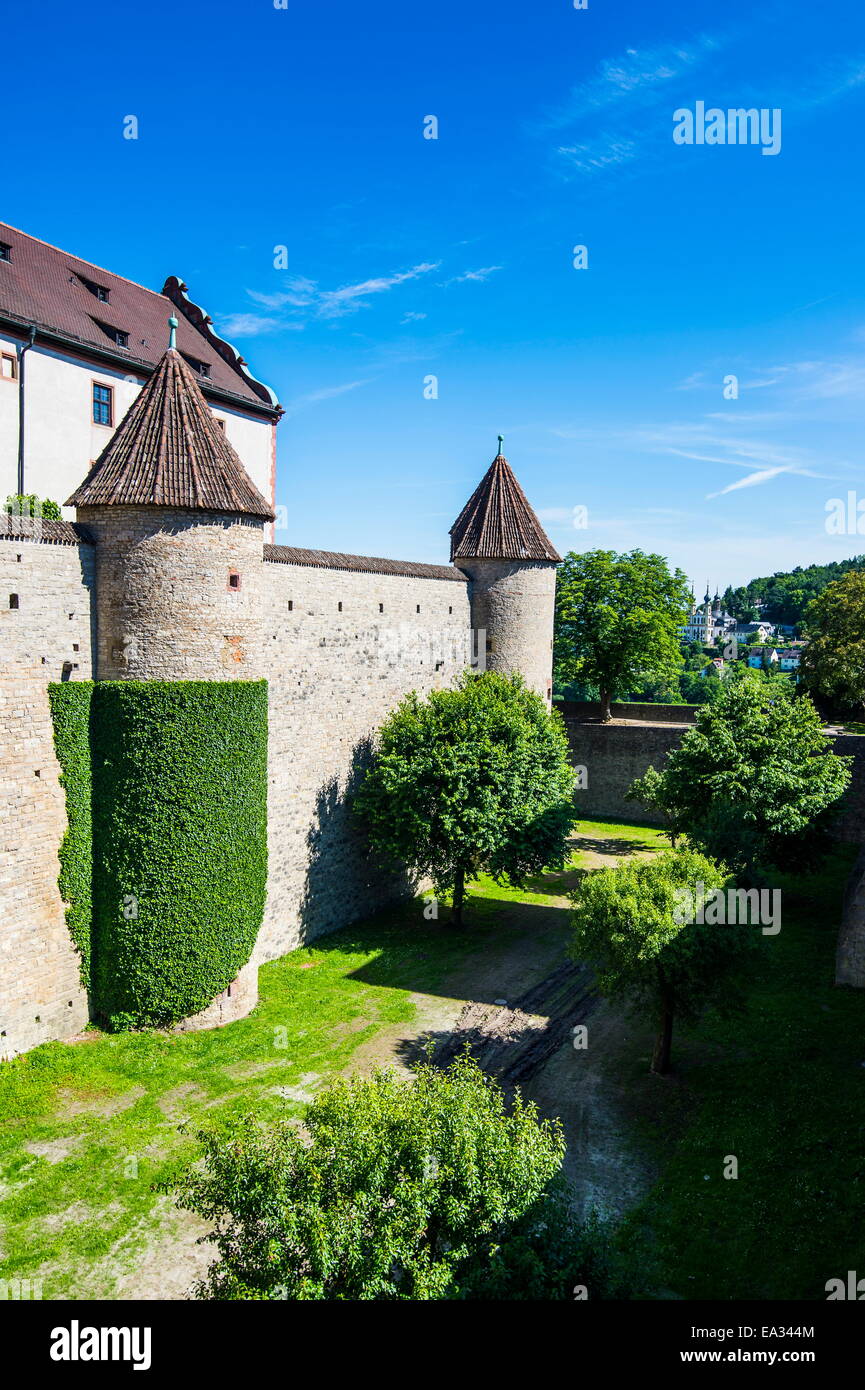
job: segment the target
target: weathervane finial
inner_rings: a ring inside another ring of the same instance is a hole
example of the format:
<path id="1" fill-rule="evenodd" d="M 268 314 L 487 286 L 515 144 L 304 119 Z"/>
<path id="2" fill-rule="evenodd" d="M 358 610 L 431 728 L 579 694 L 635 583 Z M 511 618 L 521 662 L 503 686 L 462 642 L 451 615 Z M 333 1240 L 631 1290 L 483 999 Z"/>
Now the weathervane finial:
<path id="1" fill-rule="evenodd" d="M 178 326 L 178 319 L 173 315 L 169 318 L 168 322 L 170 330 L 169 341 L 169 349 L 176 349 L 176 330 Z"/>

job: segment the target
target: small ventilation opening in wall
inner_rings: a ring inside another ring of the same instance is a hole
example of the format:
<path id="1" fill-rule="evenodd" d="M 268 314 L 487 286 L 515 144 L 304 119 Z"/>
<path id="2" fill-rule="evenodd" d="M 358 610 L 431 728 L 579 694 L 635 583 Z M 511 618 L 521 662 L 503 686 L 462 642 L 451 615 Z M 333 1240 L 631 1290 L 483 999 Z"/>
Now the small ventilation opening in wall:
<path id="1" fill-rule="evenodd" d="M 9 609 L 19 609 L 19 596 L 16 594 L 9 594 Z"/>
<path id="2" fill-rule="evenodd" d="M 378 608 L 379 606 L 379 612 L 382 613 L 384 612 L 384 605 L 383 603 L 379 603 Z"/>
<path id="3" fill-rule="evenodd" d="M 236 571 L 229 571 L 228 588 L 235 591 L 239 590 L 241 586 L 241 575 Z"/>
<path id="4" fill-rule="evenodd" d="M 451 614 L 452 616 L 453 610 L 452 605 L 451 607 L 450 605 L 448 611 L 450 616 Z"/>
<path id="5" fill-rule="evenodd" d="M 341 612 L 343 611 L 343 606 L 342 601 L 338 602 L 338 611 Z"/>
<path id="6" fill-rule="evenodd" d="M 293 611 L 293 601 L 289 599 L 288 604 L 288 611 Z"/>
<path id="7" fill-rule="evenodd" d="M 417 606 L 416 604 L 416 612 L 419 613 L 421 612 L 421 607 L 419 603 Z"/>
<path id="8" fill-rule="evenodd" d="M 77 643 L 73 643 L 73 647 L 72 648 L 74 652 L 78 652 L 79 650 L 79 644 Z"/>
<path id="9" fill-rule="evenodd" d="M 23 558 L 21 554 L 17 554 L 16 556 L 16 560 L 17 562 L 21 562 Z"/>

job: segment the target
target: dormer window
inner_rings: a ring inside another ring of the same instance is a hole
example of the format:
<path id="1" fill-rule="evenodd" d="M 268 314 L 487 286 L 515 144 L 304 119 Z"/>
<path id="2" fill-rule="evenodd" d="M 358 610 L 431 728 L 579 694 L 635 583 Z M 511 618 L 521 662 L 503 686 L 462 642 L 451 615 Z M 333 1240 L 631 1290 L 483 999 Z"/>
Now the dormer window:
<path id="1" fill-rule="evenodd" d="M 94 318 L 94 321 L 110 342 L 117 346 L 124 348 L 128 348 L 129 340 L 129 333 L 125 330 L 121 330 L 110 324 Z"/>
<path id="2" fill-rule="evenodd" d="M 110 291 L 106 286 L 94 285 L 94 291 L 95 295 L 99 302 L 105 303 L 109 303 L 110 299 Z"/>
<path id="3" fill-rule="evenodd" d="M 11 245 L 0 240 L 0 261 L 10 262 L 12 258 L 11 255 Z"/>
<path id="4" fill-rule="evenodd" d="M 184 358 L 197 374 L 205 378 L 209 378 L 211 373 L 210 370 L 210 365 L 200 360 L 183 353 Z"/>

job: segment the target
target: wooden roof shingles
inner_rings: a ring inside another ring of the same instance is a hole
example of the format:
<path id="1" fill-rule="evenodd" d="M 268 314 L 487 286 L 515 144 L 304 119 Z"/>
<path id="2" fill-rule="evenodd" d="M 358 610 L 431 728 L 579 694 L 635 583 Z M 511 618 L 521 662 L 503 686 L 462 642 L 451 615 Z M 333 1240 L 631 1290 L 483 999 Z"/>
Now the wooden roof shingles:
<path id="1" fill-rule="evenodd" d="M 507 461 L 502 454 L 498 454 L 451 529 L 451 559 L 456 562 L 461 558 L 493 558 L 513 560 L 541 560 L 557 562 L 561 559 L 543 529 Z"/>
<path id="2" fill-rule="evenodd" d="M 169 348 L 81 485 L 73 493 L 65 505 L 76 506 L 144 505 L 248 515 L 273 521 L 273 509 L 251 482 L 241 461 L 211 413 L 192 370 L 176 350 Z"/>

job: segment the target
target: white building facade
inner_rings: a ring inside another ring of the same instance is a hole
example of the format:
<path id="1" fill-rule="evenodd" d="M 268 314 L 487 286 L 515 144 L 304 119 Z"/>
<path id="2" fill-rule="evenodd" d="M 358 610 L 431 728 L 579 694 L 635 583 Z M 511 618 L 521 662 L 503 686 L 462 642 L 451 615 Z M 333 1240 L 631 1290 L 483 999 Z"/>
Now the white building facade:
<path id="1" fill-rule="evenodd" d="M 209 406 L 260 493 L 273 505 L 276 479 L 276 426 L 283 412 L 272 390 L 252 377 L 238 351 L 214 333 L 209 316 L 187 297 L 185 284 L 172 276 L 157 293 L 68 254 L 13 228 L 0 223 L 0 500 L 21 492 L 62 504 L 81 482 L 154 369 L 168 342 L 169 318 L 177 318 L 177 347 L 195 371 Z"/>

